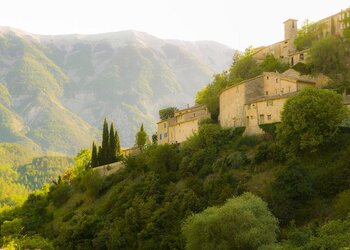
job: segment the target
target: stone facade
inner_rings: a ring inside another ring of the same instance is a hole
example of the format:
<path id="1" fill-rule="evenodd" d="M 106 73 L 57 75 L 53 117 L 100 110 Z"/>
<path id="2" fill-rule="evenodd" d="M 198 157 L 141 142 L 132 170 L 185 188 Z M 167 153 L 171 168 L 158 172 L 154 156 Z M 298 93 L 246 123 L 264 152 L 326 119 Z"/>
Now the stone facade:
<path id="1" fill-rule="evenodd" d="M 307 77 L 295 76 L 299 74 L 293 70 L 289 70 L 284 73 L 265 72 L 261 75 L 252 79 L 246 80 L 225 89 L 220 93 L 219 101 L 220 103 L 220 113 L 219 120 L 222 127 L 246 127 L 245 134 L 258 134 L 263 133 L 259 126 L 261 124 L 280 122 L 280 114 L 283 108 L 285 101 L 300 90 L 306 87 L 316 87 L 317 82 Z"/>
<path id="2" fill-rule="evenodd" d="M 197 105 L 195 106 L 186 108 L 186 109 L 179 110 L 175 112 L 174 117 L 170 118 L 166 120 L 162 120 L 157 123 L 157 128 L 158 144 L 162 145 L 168 143 L 180 143 L 184 141 L 189 137 L 198 131 L 199 123 L 204 120 L 210 118 L 210 114 L 206 106 L 207 105 Z"/>

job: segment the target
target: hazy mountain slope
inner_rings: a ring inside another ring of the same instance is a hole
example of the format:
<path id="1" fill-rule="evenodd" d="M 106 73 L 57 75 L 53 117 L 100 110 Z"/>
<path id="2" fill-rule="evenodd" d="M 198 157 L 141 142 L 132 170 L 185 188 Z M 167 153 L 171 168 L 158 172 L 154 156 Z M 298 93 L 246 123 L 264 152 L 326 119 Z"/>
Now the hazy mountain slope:
<path id="1" fill-rule="evenodd" d="M 122 136 L 121 142 L 124 146 L 133 144 L 135 134 L 142 121 L 149 133 L 154 132 L 159 109 L 171 105 L 183 107 L 188 103 L 193 103 L 195 93 L 202 87 L 209 82 L 213 73 L 221 71 L 229 66 L 233 50 L 223 45 L 213 42 L 187 42 L 171 40 L 162 40 L 142 32 L 126 31 L 94 35 L 79 35 L 45 36 L 33 35 L 7 28 L 0 28 L 0 77 L 1 87 L 7 89 L 8 94 L 0 95 L 0 101 L 12 100 L 10 111 L 0 106 L 2 113 L 14 120 L 23 125 L 22 135 L 40 145 L 43 149 L 63 152 L 75 153 L 79 147 L 89 146 L 95 135 L 95 128 L 101 126 L 104 116 L 115 122 Z M 19 130 L 19 124 L 16 129 L 8 125 L 6 135 Z"/>
<path id="2" fill-rule="evenodd" d="M 28 38 L 24 37 L 13 32 L 9 31 L 0 37 L 0 63 L 2 70 L 1 78 L 4 83 L 0 87 L 6 91 L 1 100 L 5 100 L 0 107 L 0 115 L 1 141 L 14 142 L 33 141 L 42 147 L 43 149 L 68 153 L 76 153 L 78 149 L 83 146 L 88 146 L 94 137 L 94 130 L 90 125 L 62 106 L 61 102 L 58 98 L 63 95 L 63 88 L 65 83 L 68 82 L 68 76 L 40 50 L 39 45 L 32 37 Z"/>

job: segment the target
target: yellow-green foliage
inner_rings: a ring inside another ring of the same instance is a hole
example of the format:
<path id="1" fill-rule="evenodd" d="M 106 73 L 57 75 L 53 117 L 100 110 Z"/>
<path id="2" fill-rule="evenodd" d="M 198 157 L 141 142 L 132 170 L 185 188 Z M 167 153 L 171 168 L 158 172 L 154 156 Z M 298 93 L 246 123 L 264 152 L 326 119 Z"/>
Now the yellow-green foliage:
<path id="1" fill-rule="evenodd" d="M 193 250 L 201 250 L 220 249 L 224 250 L 235 249 L 256 249 L 266 244 L 274 243 L 276 240 L 276 235 L 278 228 L 278 221 L 269 211 L 266 203 L 256 196 L 250 193 L 245 193 L 238 197 L 227 200 L 225 204 L 220 207 L 212 207 L 208 208 L 202 212 L 191 216 L 186 220 L 182 230 L 186 239 L 186 249 Z"/>
<path id="2" fill-rule="evenodd" d="M 38 157 L 41 153 L 38 149 L 34 147 L 34 148 L 27 145 L 24 145 L 16 143 L 0 143 L 0 165 L 3 164 L 8 164 L 14 167 L 17 167 L 21 165 L 27 164 L 31 162 L 33 158 Z"/>
<path id="3" fill-rule="evenodd" d="M 27 198 L 28 192 L 24 186 L 18 183 L 19 174 L 8 165 L 0 165 L 0 208 L 7 205 L 8 206 L 13 206 L 17 205 L 21 203 Z"/>

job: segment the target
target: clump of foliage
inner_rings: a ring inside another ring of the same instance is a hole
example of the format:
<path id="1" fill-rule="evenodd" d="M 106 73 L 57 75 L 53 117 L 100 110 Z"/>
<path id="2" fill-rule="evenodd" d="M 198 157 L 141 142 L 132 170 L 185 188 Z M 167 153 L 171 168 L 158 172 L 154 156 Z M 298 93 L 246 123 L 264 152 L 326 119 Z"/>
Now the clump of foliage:
<path id="1" fill-rule="evenodd" d="M 161 120 L 164 120 L 174 117 L 176 111 L 178 111 L 178 108 L 174 107 L 169 107 L 167 108 L 166 108 L 159 110 L 159 116 Z"/>
<path id="2" fill-rule="evenodd" d="M 294 41 L 294 44 L 297 50 L 300 51 L 310 48 L 313 42 L 317 41 L 318 37 L 320 34 L 320 28 L 321 27 L 316 24 L 312 23 L 308 20 L 306 20 L 298 31 L 297 36 Z"/>
<path id="3" fill-rule="evenodd" d="M 315 151 L 321 145 L 331 141 L 338 131 L 338 127 L 348 116 L 348 111 L 343 104 L 342 97 L 333 91 L 321 89 L 305 88 L 295 96 L 288 99 L 281 114 L 281 122 L 277 131 L 277 136 L 281 143 L 292 152 L 299 152 L 305 150 Z"/>
<path id="4" fill-rule="evenodd" d="M 139 131 L 140 132 L 137 132 L 136 136 L 135 143 L 139 148 L 143 149 L 146 144 L 148 140 L 148 136 L 144 129 L 144 127 L 142 123 Z"/>
<path id="5" fill-rule="evenodd" d="M 344 43 L 341 38 L 330 36 L 319 40 L 313 43 L 313 44 L 310 48 L 310 54 L 308 62 L 312 66 L 314 71 L 323 73 L 327 75 L 334 76 L 346 72 L 347 68 L 346 63 L 346 48 Z"/>
<path id="6" fill-rule="evenodd" d="M 267 204 L 257 197 L 250 193 L 245 193 L 238 197 L 227 200 L 225 204 L 220 207 L 212 207 L 208 208 L 201 213 L 195 214 L 186 219 L 185 223 L 182 228 L 186 241 L 186 249 L 256 249 L 266 244 L 274 243 L 276 240 L 276 233 L 278 229 L 278 221 L 267 208 Z"/>

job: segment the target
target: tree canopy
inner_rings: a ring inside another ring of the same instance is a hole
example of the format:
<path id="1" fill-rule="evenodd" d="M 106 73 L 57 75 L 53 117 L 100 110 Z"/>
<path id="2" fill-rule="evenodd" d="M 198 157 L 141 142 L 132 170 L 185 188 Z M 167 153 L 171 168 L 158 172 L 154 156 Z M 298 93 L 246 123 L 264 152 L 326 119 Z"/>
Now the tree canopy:
<path id="1" fill-rule="evenodd" d="M 135 141 L 136 145 L 142 149 L 146 144 L 148 139 L 148 136 L 144 129 L 144 127 L 142 123 L 139 131 L 139 133 L 138 131 L 136 135 L 136 139 Z"/>
<path id="2" fill-rule="evenodd" d="M 167 108 L 166 108 L 159 110 L 159 116 L 161 120 L 163 120 L 174 117 L 175 112 L 178 111 L 178 108 L 174 107 L 169 107 Z"/>
<path id="3" fill-rule="evenodd" d="M 338 130 L 338 126 L 348 117 L 348 111 L 343 104 L 342 96 L 330 90 L 310 88 L 305 88 L 296 95 L 288 99 L 281 114 L 281 123 L 277 130 L 277 137 L 285 147 L 294 152 L 302 150 L 316 150 L 321 145 L 329 141 L 334 137 Z"/>
<path id="4" fill-rule="evenodd" d="M 202 212 L 191 216 L 187 219 L 183 227 L 183 232 L 186 239 L 186 249 L 196 250 L 207 249 L 220 249 L 224 250 L 233 249 L 256 249 L 265 244 L 275 243 L 276 239 L 276 235 L 278 228 L 278 221 L 269 211 L 266 203 L 256 196 L 250 193 L 245 193 L 239 197 L 230 199 L 226 203 L 220 207 L 212 207 L 208 208 Z"/>

